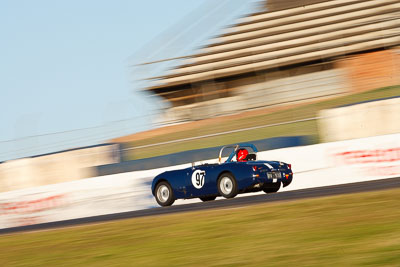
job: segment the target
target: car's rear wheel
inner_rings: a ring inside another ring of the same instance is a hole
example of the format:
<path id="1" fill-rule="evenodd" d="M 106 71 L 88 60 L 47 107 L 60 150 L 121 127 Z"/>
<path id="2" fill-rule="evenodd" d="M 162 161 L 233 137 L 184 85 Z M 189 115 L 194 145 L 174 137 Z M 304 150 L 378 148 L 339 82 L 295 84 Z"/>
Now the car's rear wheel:
<path id="1" fill-rule="evenodd" d="M 171 187 L 169 184 L 169 183 L 163 181 L 157 184 L 155 192 L 155 196 L 157 203 L 161 206 L 169 206 L 173 204 L 175 200 L 175 198 Z"/>
<path id="2" fill-rule="evenodd" d="M 230 173 L 223 173 L 219 178 L 217 183 L 218 189 L 219 194 L 224 197 L 227 198 L 231 198 L 235 197 L 238 193 L 238 188 L 236 180 Z"/>
<path id="3" fill-rule="evenodd" d="M 282 182 L 277 182 L 279 183 L 272 183 L 264 184 L 263 189 L 264 192 L 267 193 L 275 193 L 280 189 L 281 183 Z"/>
<path id="4" fill-rule="evenodd" d="M 216 196 L 209 196 L 207 197 L 200 197 L 200 201 L 201 200 L 204 202 L 208 201 L 212 201 L 216 199 Z"/>

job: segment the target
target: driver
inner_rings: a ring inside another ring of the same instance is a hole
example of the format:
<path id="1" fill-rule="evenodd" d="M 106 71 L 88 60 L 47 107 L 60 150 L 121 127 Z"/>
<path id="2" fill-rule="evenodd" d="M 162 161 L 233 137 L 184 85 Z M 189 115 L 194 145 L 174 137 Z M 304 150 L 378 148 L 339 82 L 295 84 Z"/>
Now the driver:
<path id="1" fill-rule="evenodd" d="M 238 162 L 243 162 L 247 161 L 246 158 L 248 154 L 249 154 L 247 150 L 243 148 L 242 148 L 238 150 L 236 156 Z"/>

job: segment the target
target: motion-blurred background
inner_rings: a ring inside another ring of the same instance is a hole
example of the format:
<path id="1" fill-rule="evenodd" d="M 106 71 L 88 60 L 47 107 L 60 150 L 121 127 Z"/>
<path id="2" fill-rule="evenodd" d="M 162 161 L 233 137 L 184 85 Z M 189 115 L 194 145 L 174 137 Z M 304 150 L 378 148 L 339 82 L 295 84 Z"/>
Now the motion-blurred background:
<path id="1" fill-rule="evenodd" d="M 328 142 L 397 133 L 400 129 L 400 6 L 399 0 L 336 0 L 332 1 L 314 0 L 295 0 L 289 1 L 269 0 L 262 1 L 206 1 L 173 26 L 170 27 L 132 55 L 127 55 L 129 74 L 134 90 L 141 92 L 149 105 L 155 108 L 142 112 L 125 114 L 127 118 L 97 127 L 21 138 L 1 142 L 0 188 L 2 192 L 111 174 L 169 166 L 213 158 L 217 147 L 227 144 L 248 141 L 256 142 L 263 150 Z M 141 111 L 147 104 L 140 100 L 134 104 Z M 137 132 L 140 128 L 149 130 Z"/>

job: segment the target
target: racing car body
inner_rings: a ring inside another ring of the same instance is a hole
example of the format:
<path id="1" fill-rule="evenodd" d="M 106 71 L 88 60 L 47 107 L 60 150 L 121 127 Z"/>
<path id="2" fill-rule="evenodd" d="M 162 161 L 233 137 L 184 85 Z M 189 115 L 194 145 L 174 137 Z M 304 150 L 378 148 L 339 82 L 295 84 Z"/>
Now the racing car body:
<path id="1" fill-rule="evenodd" d="M 218 196 L 222 196 L 226 198 L 232 198 L 241 193 L 263 191 L 267 193 L 273 193 L 278 191 L 282 184 L 284 188 L 289 185 L 293 179 L 293 175 L 290 164 L 278 161 L 269 161 L 257 160 L 257 150 L 255 146 L 251 144 L 238 144 L 231 146 L 225 146 L 221 148 L 219 155 L 219 163 L 215 164 L 204 164 L 196 166 L 193 164 L 189 168 L 164 172 L 158 175 L 153 179 L 152 186 L 152 193 L 160 206 L 170 206 L 177 199 L 199 198 L 204 201 L 214 200 Z M 223 150 L 230 147 L 232 151 L 225 162 L 221 162 Z M 254 153 L 248 153 L 248 148 L 252 149 Z"/>

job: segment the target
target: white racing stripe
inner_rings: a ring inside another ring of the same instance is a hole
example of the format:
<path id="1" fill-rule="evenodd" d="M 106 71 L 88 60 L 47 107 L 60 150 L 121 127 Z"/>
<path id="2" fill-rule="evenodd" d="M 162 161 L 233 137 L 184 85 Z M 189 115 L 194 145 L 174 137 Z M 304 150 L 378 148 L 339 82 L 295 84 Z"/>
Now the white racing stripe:
<path id="1" fill-rule="evenodd" d="M 273 166 L 269 165 L 271 164 L 265 163 L 263 164 L 265 165 L 271 169 L 273 169 Z"/>

